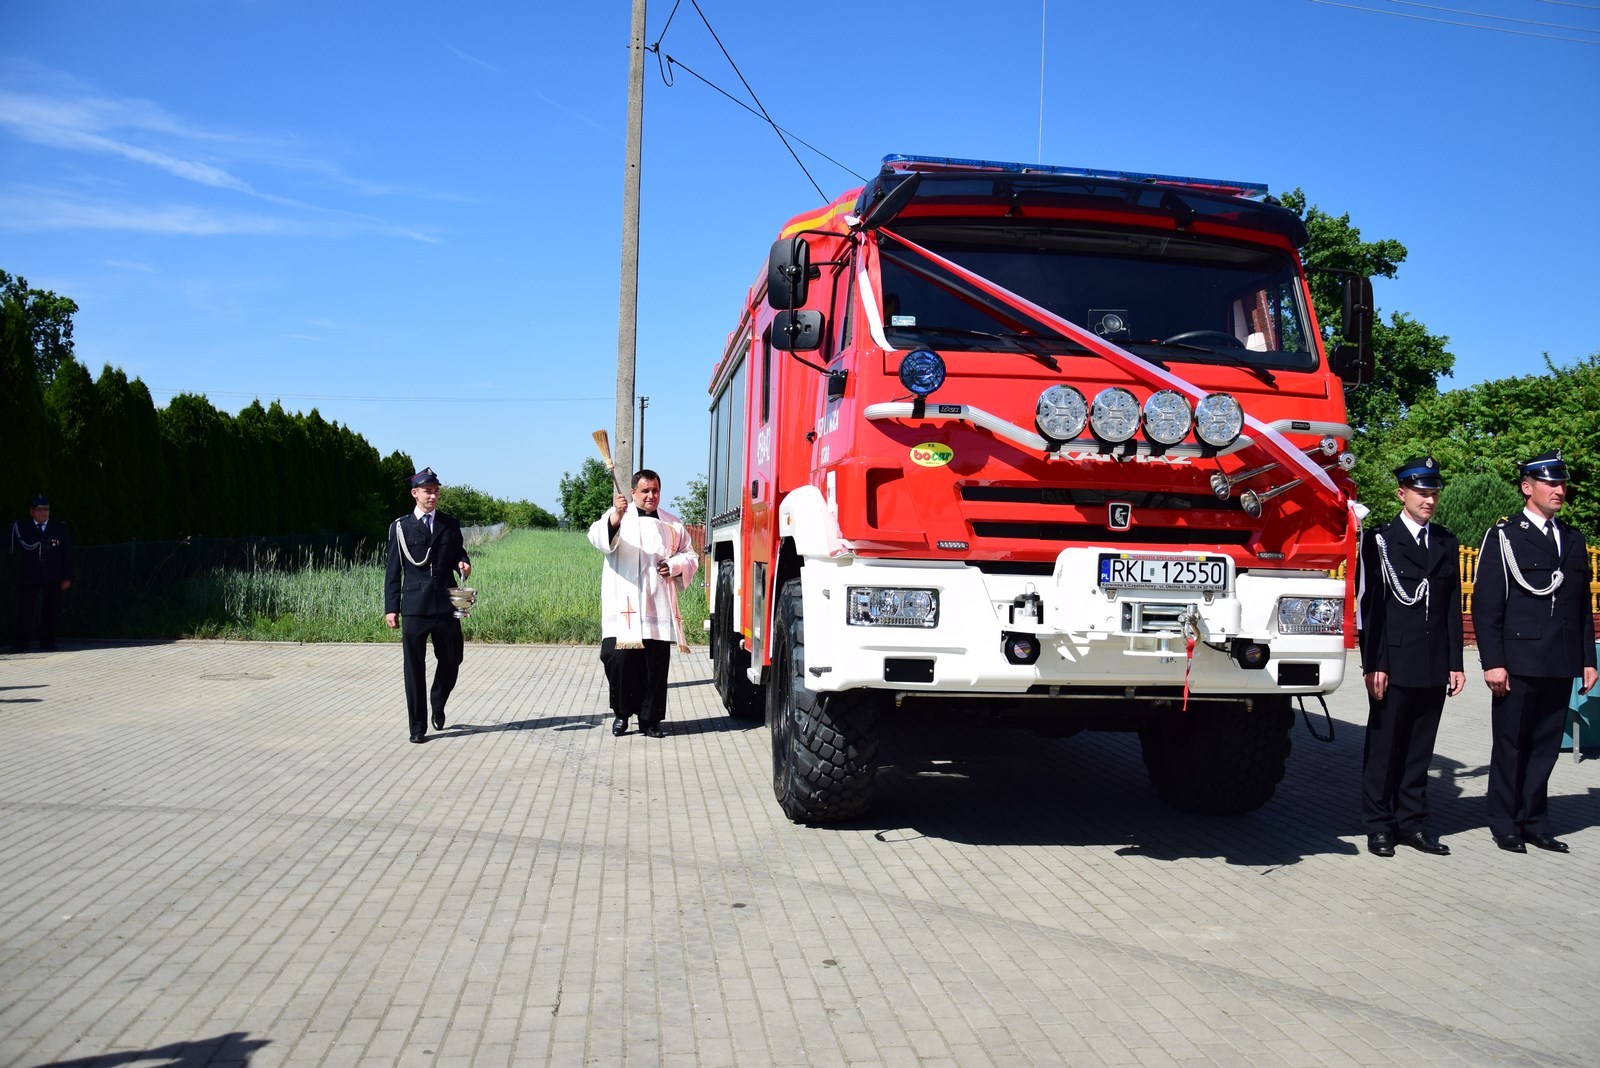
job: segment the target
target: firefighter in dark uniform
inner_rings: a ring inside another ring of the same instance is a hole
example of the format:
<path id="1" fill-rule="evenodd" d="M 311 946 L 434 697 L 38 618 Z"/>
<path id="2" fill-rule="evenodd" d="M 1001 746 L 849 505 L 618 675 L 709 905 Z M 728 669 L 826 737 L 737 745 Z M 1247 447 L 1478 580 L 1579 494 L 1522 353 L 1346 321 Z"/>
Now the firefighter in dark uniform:
<path id="1" fill-rule="evenodd" d="M 50 519 L 50 500 L 39 494 L 29 501 L 30 518 L 15 521 L 9 530 L 8 551 L 16 563 L 17 599 L 12 637 L 13 652 L 25 652 L 34 633 L 35 618 L 40 649 L 46 651 L 56 649 L 56 628 L 63 594 L 72 584 L 72 546 L 70 534 L 65 522 Z"/>
<path id="2" fill-rule="evenodd" d="M 413 511 L 396 519 L 389 527 L 385 585 L 385 617 L 388 627 L 401 629 L 405 687 L 411 743 L 425 742 L 430 703 L 434 729 L 444 730 L 446 703 L 457 679 L 464 652 L 464 638 L 460 619 L 455 617 L 448 591 L 455 587 L 454 572 L 466 580 L 472 572 L 459 523 L 452 516 L 437 511 L 440 481 L 430 467 L 409 477 L 408 484 L 416 505 Z M 437 663 L 431 692 L 426 683 L 426 646 L 431 637 Z"/>
<path id="3" fill-rule="evenodd" d="M 1487 797 L 1489 828 L 1499 848 L 1525 854 L 1527 845 L 1564 854 L 1569 846 L 1551 835 L 1547 820 L 1548 782 L 1560 750 L 1572 680 L 1580 675 L 1585 694 L 1596 684 L 1595 634 L 1589 602 L 1590 572 L 1584 535 L 1556 518 L 1565 501 L 1569 472 L 1557 449 L 1519 464 L 1525 508 L 1487 531 L 1478 559 L 1472 613 L 1485 681 L 1492 694 L 1492 748 Z"/>
<path id="4" fill-rule="evenodd" d="M 1449 848 L 1427 831 L 1426 783 L 1445 698 L 1459 694 L 1465 685 L 1458 541 L 1449 530 L 1431 521 L 1442 485 L 1441 471 L 1432 456 L 1410 458 L 1395 470 L 1402 511 L 1392 522 L 1366 532 L 1361 542 L 1357 620 L 1363 674 L 1369 697 L 1369 715 L 1364 748 L 1362 799 L 1369 853 L 1393 857 L 1397 842 L 1433 855 L 1449 855 Z"/>

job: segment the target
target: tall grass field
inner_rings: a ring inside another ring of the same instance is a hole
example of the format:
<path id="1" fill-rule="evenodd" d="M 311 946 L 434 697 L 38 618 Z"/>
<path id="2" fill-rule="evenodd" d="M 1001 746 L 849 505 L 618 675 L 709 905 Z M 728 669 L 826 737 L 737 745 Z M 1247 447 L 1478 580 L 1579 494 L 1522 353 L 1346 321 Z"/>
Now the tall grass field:
<path id="1" fill-rule="evenodd" d="M 62 634 L 84 637 L 174 638 L 185 637 L 314 642 L 398 642 L 399 632 L 386 627 L 383 616 L 383 555 L 381 550 L 351 563 L 334 562 L 293 568 L 218 569 L 167 585 L 135 592 L 73 589 L 66 595 Z M 468 548 L 474 569 L 469 584 L 479 590 L 477 605 L 463 624 L 468 642 L 598 644 L 600 640 L 600 579 L 603 558 L 580 531 L 518 530 L 498 540 Z M 702 573 L 680 596 L 680 608 L 689 642 L 705 643 L 706 607 Z"/>

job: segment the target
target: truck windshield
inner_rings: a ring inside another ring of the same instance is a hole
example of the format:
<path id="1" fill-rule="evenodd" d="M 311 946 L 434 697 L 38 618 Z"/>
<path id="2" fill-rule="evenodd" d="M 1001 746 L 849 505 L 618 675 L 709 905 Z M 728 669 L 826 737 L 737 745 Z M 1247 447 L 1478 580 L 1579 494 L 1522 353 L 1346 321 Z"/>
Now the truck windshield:
<path id="1" fill-rule="evenodd" d="M 1078 325 L 1132 351 L 1166 362 L 1206 362 L 1285 370 L 1314 369 L 1317 364 L 1294 261 L 1286 252 L 1266 247 L 1169 233 L 1087 228 L 1064 229 L 1009 225 L 925 224 L 910 222 L 895 227 L 896 232 Z M 1036 351 L 1044 335 L 1055 352 L 1082 351 L 1076 344 L 1055 337 L 1048 327 L 984 294 L 902 246 L 884 240 L 880 245 L 883 318 L 888 342 L 897 348 L 923 346 L 974 351 Z M 1020 335 L 1028 340 L 1021 345 L 1006 341 Z"/>

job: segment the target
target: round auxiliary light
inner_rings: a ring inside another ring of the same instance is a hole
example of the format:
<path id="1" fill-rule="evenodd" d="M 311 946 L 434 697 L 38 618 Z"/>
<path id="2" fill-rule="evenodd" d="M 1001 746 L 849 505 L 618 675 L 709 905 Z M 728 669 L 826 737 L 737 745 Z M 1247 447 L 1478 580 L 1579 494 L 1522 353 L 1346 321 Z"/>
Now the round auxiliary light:
<path id="1" fill-rule="evenodd" d="M 1243 425 L 1243 413 L 1241 405 L 1233 396 L 1223 393 L 1214 393 L 1206 396 L 1196 405 L 1194 416 L 1194 426 L 1196 437 L 1206 445 L 1221 448 L 1231 444 L 1241 433 Z"/>
<path id="2" fill-rule="evenodd" d="M 1143 423 L 1146 437 L 1151 441 L 1166 446 L 1177 444 L 1188 434 L 1192 421 L 1192 415 L 1190 405 L 1186 397 L 1174 390 L 1164 389 L 1152 394 L 1143 405 Z"/>
<path id="3" fill-rule="evenodd" d="M 1118 443 L 1129 440 L 1138 428 L 1140 415 L 1138 401 L 1130 391 L 1121 387 L 1110 387 L 1097 394 L 1092 405 L 1090 424 L 1096 436 L 1107 442 Z"/>
<path id="4" fill-rule="evenodd" d="M 946 369 L 943 359 L 935 352 L 925 349 L 910 351 L 902 360 L 899 369 L 899 379 L 908 390 L 919 397 L 924 397 L 940 387 L 945 381 Z"/>
<path id="5" fill-rule="evenodd" d="M 1042 392 L 1036 404 L 1036 426 L 1046 438 L 1059 442 L 1075 440 L 1083 431 L 1088 420 L 1088 405 L 1082 393 L 1074 387 L 1066 385 L 1053 385 Z"/>

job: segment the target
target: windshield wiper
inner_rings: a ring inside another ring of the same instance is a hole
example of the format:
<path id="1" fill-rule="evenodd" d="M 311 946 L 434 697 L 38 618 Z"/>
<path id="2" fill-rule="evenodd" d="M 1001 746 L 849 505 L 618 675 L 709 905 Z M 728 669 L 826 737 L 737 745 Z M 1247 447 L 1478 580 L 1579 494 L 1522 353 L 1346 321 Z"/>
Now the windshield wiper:
<path id="1" fill-rule="evenodd" d="M 1271 370 L 1243 360 L 1226 349 L 1215 348 L 1183 342 L 1146 341 L 1140 344 L 1172 349 L 1178 349 L 1198 353 L 1217 358 L 1228 365 L 1240 368 L 1252 373 L 1269 386 L 1276 386 L 1276 379 Z"/>
<path id="2" fill-rule="evenodd" d="M 1035 359 L 1052 370 L 1059 371 L 1060 367 L 1052 352 L 1071 349 L 1083 351 L 1083 347 L 1076 342 L 1058 335 L 1044 335 L 994 332 L 954 327 L 918 326 L 914 327 L 893 327 L 889 329 L 922 335 L 945 336 L 959 338 L 982 338 L 1004 343 L 1006 347 L 1002 349 L 991 349 L 985 351 L 1018 351 Z"/>

